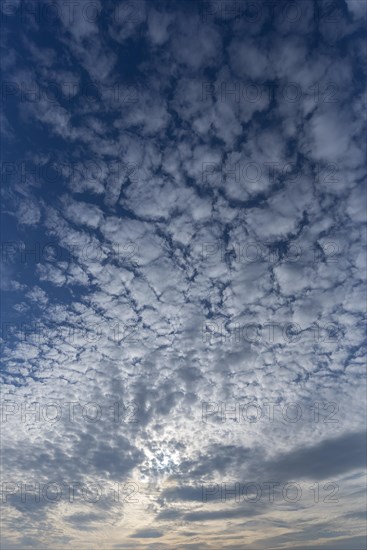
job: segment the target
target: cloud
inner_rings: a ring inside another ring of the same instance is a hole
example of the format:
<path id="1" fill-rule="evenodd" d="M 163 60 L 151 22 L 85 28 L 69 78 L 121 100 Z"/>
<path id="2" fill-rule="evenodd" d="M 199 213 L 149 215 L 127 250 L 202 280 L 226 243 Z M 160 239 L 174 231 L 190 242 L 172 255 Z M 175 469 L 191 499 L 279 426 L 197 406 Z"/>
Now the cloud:
<path id="1" fill-rule="evenodd" d="M 163 533 L 160 531 L 152 529 L 151 530 L 147 529 L 143 529 L 132 535 L 130 536 L 133 538 L 160 538 L 163 536 Z"/>
<path id="2" fill-rule="evenodd" d="M 280 456 L 271 463 L 271 467 L 276 475 L 291 477 L 299 479 L 307 478 L 312 479 L 325 479 L 337 476 L 348 471 L 361 470 L 365 467 L 366 447 L 364 432 L 348 433 L 335 438 L 323 440 L 317 445 L 310 447 L 302 448 Z"/>
<path id="3" fill-rule="evenodd" d="M 16 2 L 6 8 L 4 42 L 8 52 L 3 98 L 7 113 L 3 126 L 6 152 L 1 174 L 5 235 L 2 250 L 4 392 L 3 396 L 4 460 L 7 484 L 5 543 L 8 548 L 76 546 L 167 548 L 360 548 L 364 502 L 361 487 L 364 465 L 365 353 L 364 309 L 365 249 L 363 190 L 366 85 L 362 3 L 352 0 L 333 6 L 308 2 L 248 3 L 116 2 L 105 1 L 32 11 Z M 259 503 L 246 500 L 245 483 L 259 484 L 263 491 Z M 222 497 L 222 488 L 240 483 L 240 502 Z M 56 503 L 41 491 L 49 482 L 64 490 Z M 287 499 L 286 483 L 299 483 L 302 493 L 300 500 Z M 218 487 L 217 498 L 203 502 L 203 484 Z M 328 502 L 328 483 L 337 484 L 339 501 Z M 277 483 L 272 503 L 264 486 L 270 480 Z M 78 483 L 73 500 L 69 494 L 71 483 Z M 39 482 L 40 499 L 31 490 Z M 102 493 L 93 498 L 97 484 Z"/>

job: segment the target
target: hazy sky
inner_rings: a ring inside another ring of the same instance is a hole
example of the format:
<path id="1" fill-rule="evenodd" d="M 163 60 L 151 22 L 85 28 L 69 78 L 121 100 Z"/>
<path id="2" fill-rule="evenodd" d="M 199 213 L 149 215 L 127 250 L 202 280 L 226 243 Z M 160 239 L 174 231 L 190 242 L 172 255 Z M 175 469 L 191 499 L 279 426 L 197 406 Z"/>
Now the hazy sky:
<path id="1" fill-rule="evenodd" d="M 55 1 L 18 0 L 2 2 L 2 270 L 2 366 L 3 549 L 136 549 L 360 550 L 365 548 L 365 452 L 366 402 L 365 365 L 366 251 L 365 218 L 366 3 L 362 0 L 236 1 Z"/>

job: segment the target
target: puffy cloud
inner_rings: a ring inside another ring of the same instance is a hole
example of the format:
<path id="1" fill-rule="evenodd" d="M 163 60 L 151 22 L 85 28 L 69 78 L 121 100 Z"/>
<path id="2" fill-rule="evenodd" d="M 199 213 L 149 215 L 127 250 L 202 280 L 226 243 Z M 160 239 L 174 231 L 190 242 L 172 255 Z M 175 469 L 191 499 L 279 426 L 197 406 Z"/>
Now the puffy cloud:
<path id="1" fill-rule="evenodd" d="M 5 540 L 7 548 L 81 546 L 140 548 L 310 548 L 360 547 L 363 461 L 364 355 L 365 208 L 363 202 L 365 72 L 361 52 L 362 3 L 349 0 L 336 11 L 315 11 L 310 3 L 258 4 L 259 15 L 219 2 L 197 6 L 191 3 L 112 3 L 75 4 L 74 19 L 63 8 L 44 40 L 34 35 L 43 28 L 28 14 L 19 30 L 21 39 L 6 64 L 6 79 L 16 84 L 5 100 L 13 101 L 3 129 L 11 150 L 16 142 L 20 159 L 4 166 L 3 195 L 7 225 L 2 264 L 5 321 L 3 325 L 5 466 L 7 470 Z M 292 500 L 294 492 L 290 484 L 300 485 L 302 497 Z M 11 26 L 20 14 L 16 11 L 4 17 Z M 40 483 L 40 499 L 33 495 L 31 483 Z M 339 501 L 325 501 L 332 491 L 340 496 Z M 269 480 L 276 484 L 271 502 Z M 261 498 L 253 499 L 256 487 L 261 489 Z M 241 486 L 234 499 L 234 482 Z"/>

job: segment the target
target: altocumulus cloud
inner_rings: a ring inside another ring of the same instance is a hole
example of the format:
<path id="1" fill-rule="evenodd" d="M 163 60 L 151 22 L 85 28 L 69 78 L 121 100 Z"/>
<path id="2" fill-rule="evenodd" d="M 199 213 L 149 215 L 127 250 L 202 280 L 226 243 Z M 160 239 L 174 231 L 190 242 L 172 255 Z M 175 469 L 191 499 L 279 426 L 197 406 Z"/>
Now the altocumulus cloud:
<path id="1" fill-rule="evenodd" d="M 3 61 L 2 172 L 3 229 L 1 258 L 3 382 L 1 418 L 3 438 L 3 548 L 143 548 L 360 549 L 364 547 L 365 391 L 366 204 L 365 200 L 366 4 L 361 0 L 250 2 L 165 0 L 121 2 L 80 0 L 74 3 L 23 0 L 1 4 Z"/>

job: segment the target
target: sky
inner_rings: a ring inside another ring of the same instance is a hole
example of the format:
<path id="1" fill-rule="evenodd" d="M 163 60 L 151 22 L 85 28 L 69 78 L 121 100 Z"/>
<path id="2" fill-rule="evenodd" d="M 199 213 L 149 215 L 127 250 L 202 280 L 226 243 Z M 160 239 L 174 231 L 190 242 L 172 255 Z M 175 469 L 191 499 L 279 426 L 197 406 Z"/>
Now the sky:
<path id="1" fill-rule="evenodd" d="M 6 0 L 1 4 L 2 90 L 1 141 L 2 248 L 1 255 L 2 335 L 2 549 L 134 549 L 361 550 L 365 548 L 366 386 L 365 374 L 366 175 L 366 4 L 363 0 L 225 1 L 70 1 Z"/>

